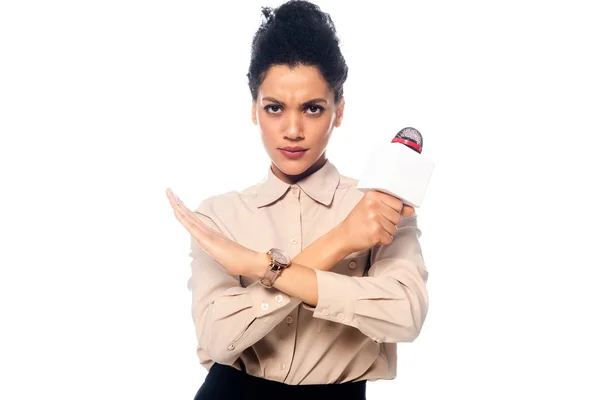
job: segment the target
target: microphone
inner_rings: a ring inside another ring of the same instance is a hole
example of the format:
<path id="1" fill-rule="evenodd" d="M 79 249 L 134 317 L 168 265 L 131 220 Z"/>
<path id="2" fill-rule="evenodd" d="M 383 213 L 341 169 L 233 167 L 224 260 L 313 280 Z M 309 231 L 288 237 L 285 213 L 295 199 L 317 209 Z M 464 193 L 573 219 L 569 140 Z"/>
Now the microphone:
<path id="1" fill-rule="evenodd" d="M 398 198 L 405 204 L 417 208 L 421 206 L 433 170 L 434 164 L 432 160 L 421 154 L 423 143 L 422 135 L 417 129 L 410 127 L 405 127 L 397 133 L 390 143 L 378 147 L 369 157 L 363 173 L 356 187 L 365 193 L 372 190 L 383 192 Z"/>

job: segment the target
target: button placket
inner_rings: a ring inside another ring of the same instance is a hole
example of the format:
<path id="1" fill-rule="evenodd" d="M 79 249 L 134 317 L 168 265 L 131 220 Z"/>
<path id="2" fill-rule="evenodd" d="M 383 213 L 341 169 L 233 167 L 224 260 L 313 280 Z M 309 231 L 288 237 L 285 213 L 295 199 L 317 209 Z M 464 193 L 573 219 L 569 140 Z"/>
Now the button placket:
<path id="1" fill-rule="evenodd" d="M 282 332 L 285 332 L 285 337 L 280 342 L 278 350 L 282 356 L 278 359 L 279 363 L 272 366 L 277 371 L 273 371 L 274 375 L 279 376 L 282 383 L 290 383 L 285 381 L 291 372 L 293 362 L 295 357 L 294 353 L 297 348 L 297 341 L 298 333 L 296 321 L 297 319 L 299 322 L 299 307 L 297 307 L 286 316 L 285 321 L 288 325 L 283 325 Z"/>
<path id="2" fill-rule="evenodd" d="M 295 200 L 295 204 L 298 208 L 297 209 L 298 214 L 297 223 L 295 223 L 292 231 L 290 231 L 291 235 L 289 239 L 290 247 L 292 253 L 297 254 L 301 249 L 302 228 L 301 224 L 302 216 L 302 207 L 299 195 L 300 190 L 297 186 L 292 186 L 292 190 L 294 194 L 298 194 L 294 196 Z"/>
<path id="3" fill-rule="evenodd" d="M 293 196 L 297 199 L 299 196 L 299 188 L 297 186 L 293 185 L 292 185 L 290 189 L 291 192 Z"/>

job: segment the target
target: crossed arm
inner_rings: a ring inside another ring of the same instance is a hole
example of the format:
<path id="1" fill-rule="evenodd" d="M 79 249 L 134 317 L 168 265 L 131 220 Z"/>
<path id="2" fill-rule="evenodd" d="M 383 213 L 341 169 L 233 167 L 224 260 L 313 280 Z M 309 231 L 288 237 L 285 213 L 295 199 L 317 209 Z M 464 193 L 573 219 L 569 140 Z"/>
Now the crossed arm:
<path id="1" fill-rule="evenodd" d="M 191 242 L 192 274 L 187 286 L 192 292 L 192 313 L 199 345 L 218 363 L 232 363 L 241 352 L 264 337 L 295 308 L 302 303 L 313 311 L 313 316 L 353 326 L 377 342 L 395 342 L 412 341 L 418 336 L 428 309 L 428 299 L 426 285 L 428 274 L 424 264 L 418 239 L 421 233 L 417 226 L 416 215 L 402 218 L 391 245 L 372 247 L 368 277 L 351 277 L 334 273 L 329 270 L 348 255 L 339 241 L 335 228 L 317 240 L 292 259 L 291 264 L 276 281 L 272 289 L 265 288 L 258 281 L 246 287 L 240 285 L 239 275 L 231 274 L 203 249 L 192 236 Z M 237 260 L 240 274 L 261 278 L 268 264 L 267 254 L 252 252 Z M 195 211 L 196 216 L 209 228 L 223 235 L 212 219 L 200 211 Z M 338 312 L 348 316 L 343 322 L 334 319 Z"/>

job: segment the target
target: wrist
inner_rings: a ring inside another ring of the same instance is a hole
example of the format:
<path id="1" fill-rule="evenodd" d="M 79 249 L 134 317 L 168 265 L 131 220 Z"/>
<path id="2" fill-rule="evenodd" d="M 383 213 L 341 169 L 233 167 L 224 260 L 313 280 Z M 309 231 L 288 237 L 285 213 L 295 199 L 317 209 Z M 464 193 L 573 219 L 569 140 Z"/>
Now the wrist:
<path id="1" fill-rule="evenodd" d="M 341 225 L 337 225 L 330 231 L 327 233 L 326 238 L 328 247 L 332 249 L 335 255 L 335 258 L 341 260 L 353 252 L 348 248 L 347 244 L 348 242 L 344 233 Z"/>
<path id="2" fill-rule="evenodd" d="M 265 251 L 264 253 L 255 251 L 252 256 L 247 265 L 246 270 L 247 273 L 243 275 L 259 279 L 263 277 L 269 266 L 270 261 L 268 256 Z"/>

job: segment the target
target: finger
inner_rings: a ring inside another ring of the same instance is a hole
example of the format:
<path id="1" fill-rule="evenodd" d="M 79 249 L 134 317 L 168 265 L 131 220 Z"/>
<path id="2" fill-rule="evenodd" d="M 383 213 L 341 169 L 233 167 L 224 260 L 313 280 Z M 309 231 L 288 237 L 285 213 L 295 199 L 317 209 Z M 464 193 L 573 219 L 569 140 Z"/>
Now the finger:
<path id="1" fill-rule="evenodd" d="M 172 204 L 174 214 L 178 221 L 183 225 L 189 230 L 194 227 L 193 221 L 192 221 L 187 214 L 188 210 L 183 203 L 173 200 L 174 202 Z"/>
<path id="2" fill-rule="evenodd" d="M 188 208 L 182 203 L 179 203 L 175 210 L 175 212 L 179 214 L 181 222 L 186 224 L 186 227 L 192 229 L 191 233 L 199 240 L 198 236 L 201 235 L 205 238 L 207 238 L 210 236 L 214 236 L 214 231 L 210 230 L 206 225 L 205 226 L 195 213 Z"/>
<path id="3" fill-rule="evenodd" d="M 184 215 L 185 209 L 187 209 L 181 200 L 169 189 L 167 191 L 167 196 L 169 200 L 171 206 L 174 212 L 175 216 L 179 219 L 183 217 Z"/>
<path id="4" fill-rule="evenodd" d="M 396 225 L 400 222 L 401 216 L 400 212 L 399 212 L 385 204 L 381 203 L 377 210 L 380 214 L 382 216 L 386 219 L 391 223 L 395 225 Z"/>
<path id="5" fill-rule="evenodd" d="M 169 202 L 173 209 L 175 209 L 176 208 L 178 204 L 182 203 L 180 200 L 170 188 L 166 190 L 166 194 L 168 198 Z"/>
<path id="6" fill-rule="evenodd" d="M 195 218 L 193 218 L 191 214 L 193 214 L 178 197 L 173 193 L 171 189 L 167 189 L 167 196 L 172 207 L 176 217 L 183 219 L 187 219 L 191 223 L 193 223 Z"/>
<path id="7" fill-rule="evenodd" d="M 408 205 L 404 205 L 401 212 L 401 216 L 408 216 L 415 215 L 416 213 L 414 207 Z"/>
<path id="8" fill-rule="evenodd" d="M 217 234 L 206 227 L 193 213 L 184 211 L 188 209 L 184 207 L 184 210 L 178 209 L 175 211 L 177 219 L 204 250 L 211 254 L 210 250 L 214 244 L 214 240 L 217 236 Z"/>
<path id="9" fill-rule="evenodd" d="M 200 234 L 203 235 L 210 233 L 208 229 L 198 218 L 191 210 L 187 208 L 183 202 L 169 189 L 167 191 L 167 195 L 176 217 L 189 232 L 196 237 Z"/>
<path id="10" fill-rule="evenodd" d="M 391 222 L 382 216 L 378 216 L 378 220 L 382 227 L 386 233 L 393 236 L 396 232 L 397 230 L 396 225 Z"/>
<path id="11" fill-rule="evenodd" d="M 394 235 L 389 233 L 389 231 L 384 228 L 382 232 L 380 234 L 380 239 L 378 244 L 381 245 L 387 245 L 392 243 L 394 236 Z M 395 225 L 393 229 L 395 230 Z"/>
<path id="12" fill-rule="evenodd" d="M 394 210 L 400 213 L 403 206 L 403 201 L 393 196 L 386 193 L 380 192 L 378 194 L 381 202 Z"/>

